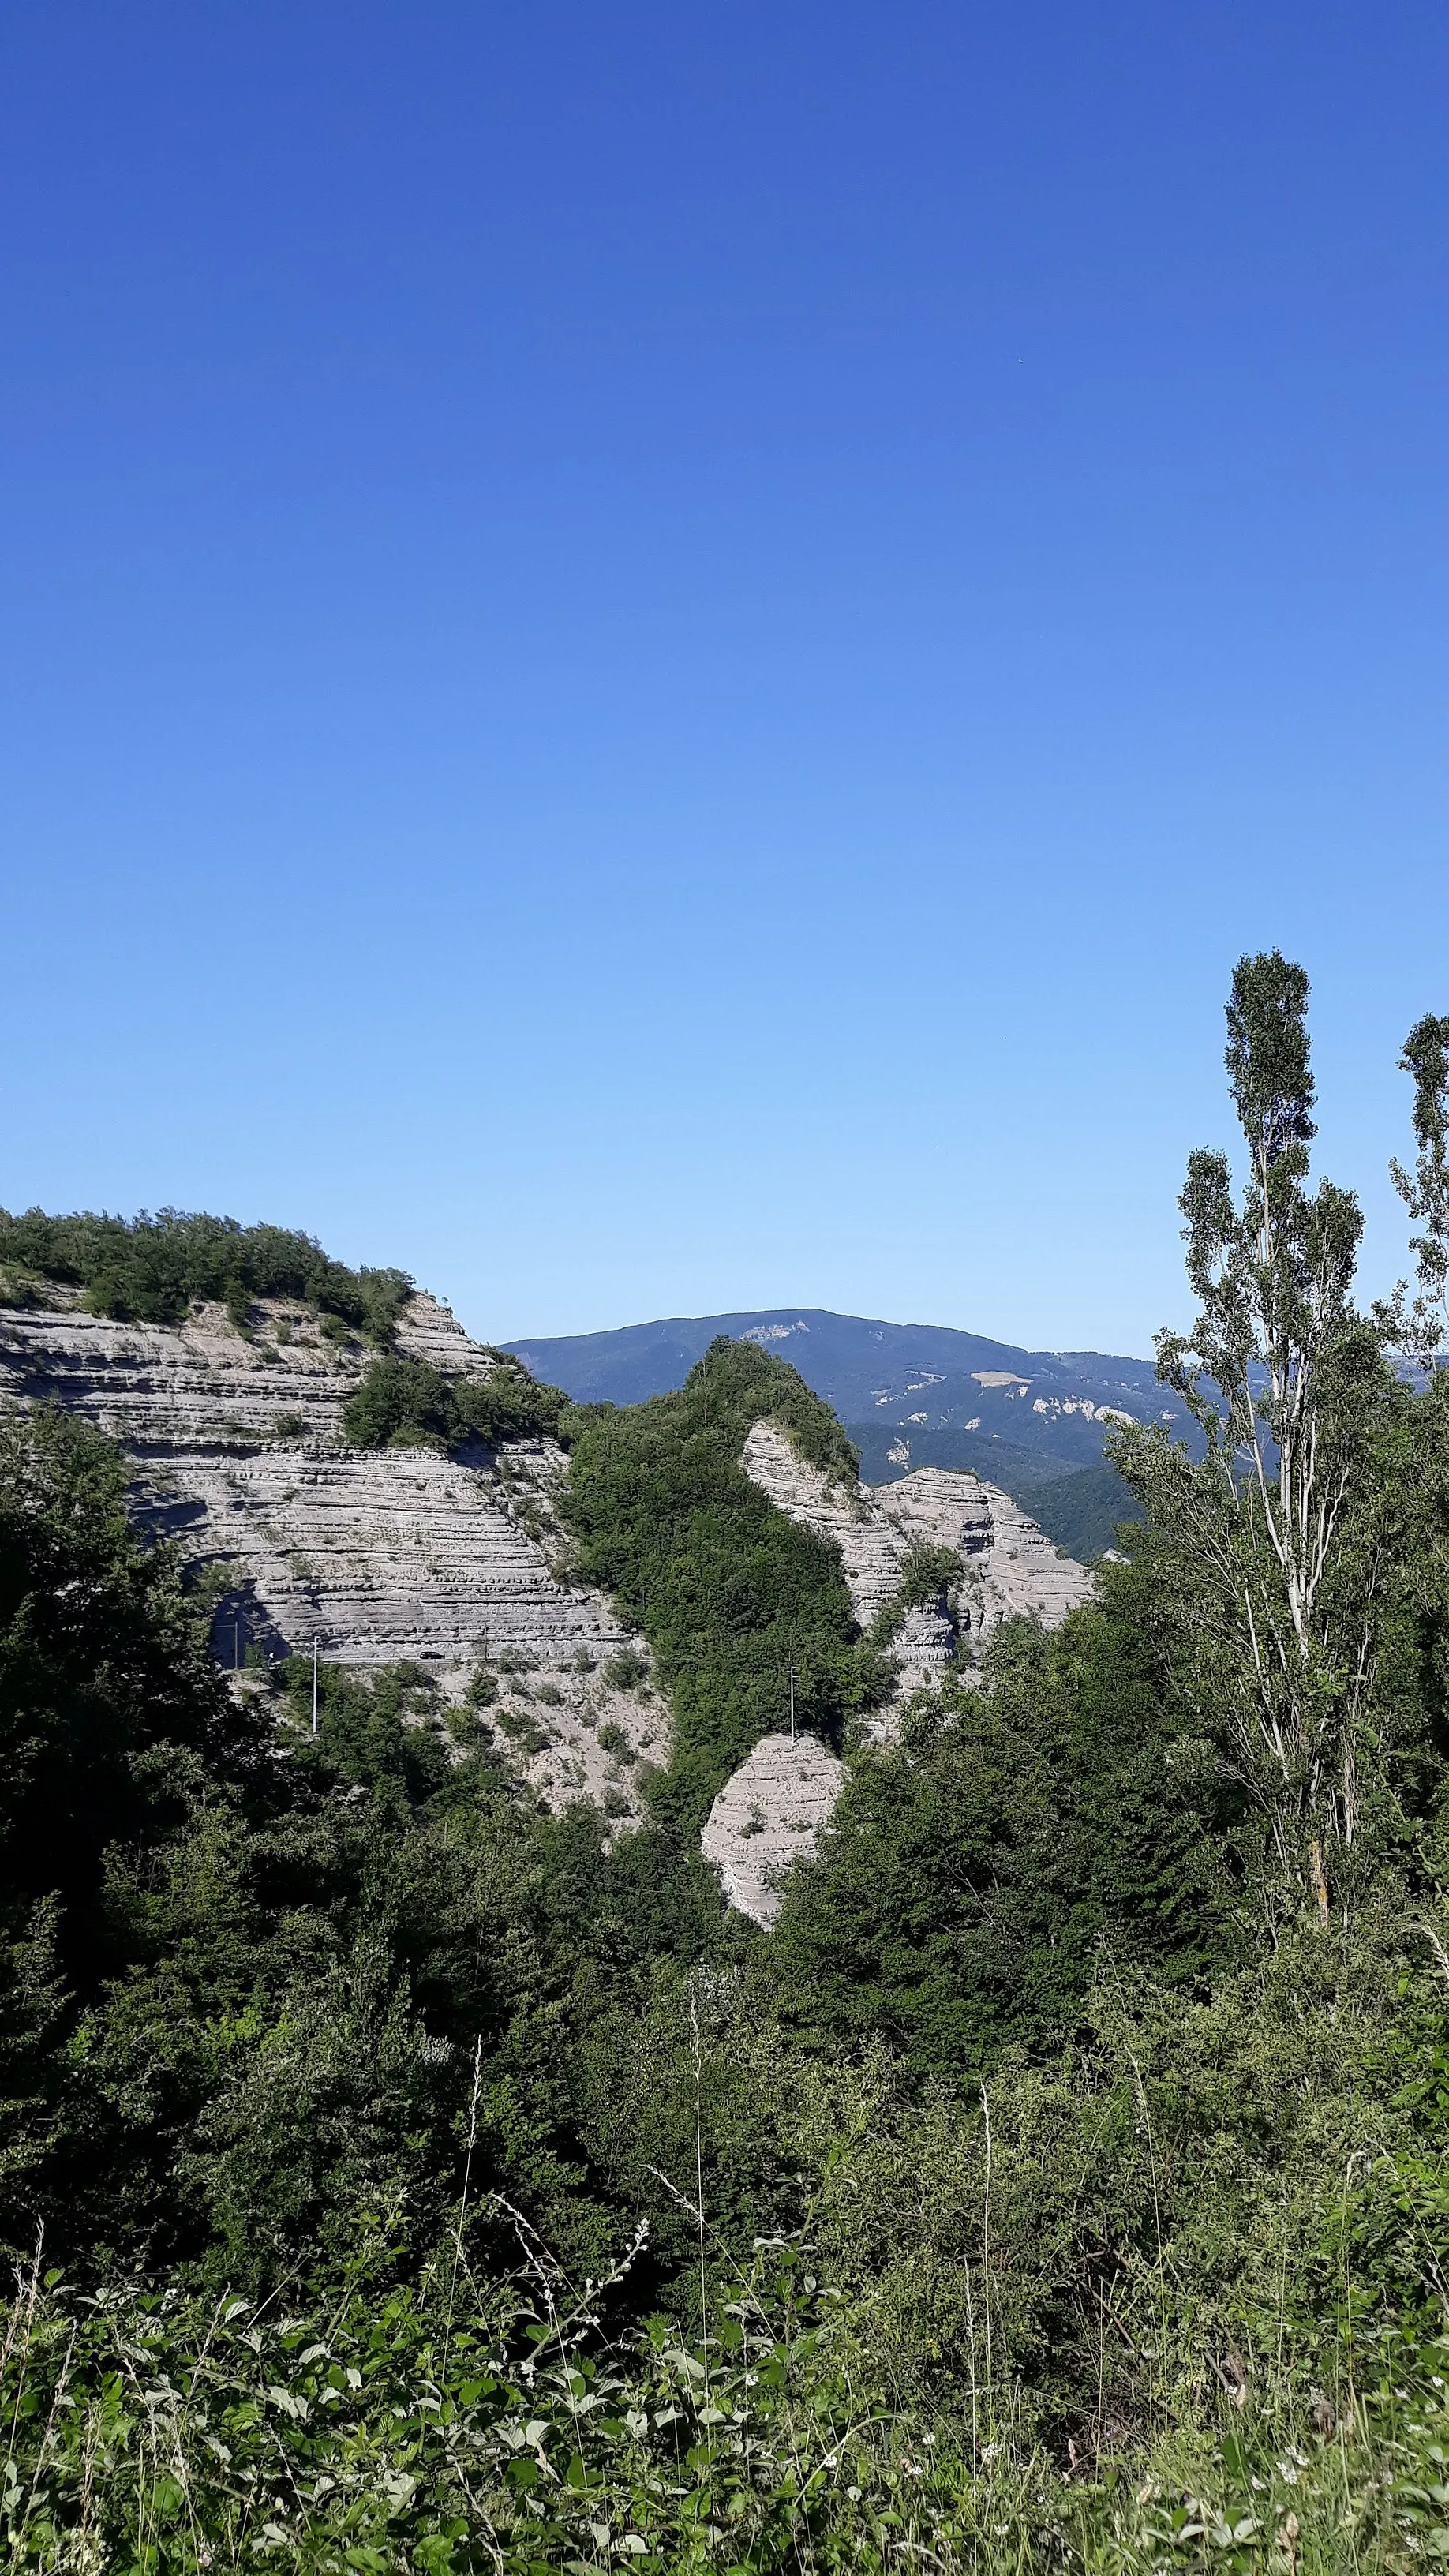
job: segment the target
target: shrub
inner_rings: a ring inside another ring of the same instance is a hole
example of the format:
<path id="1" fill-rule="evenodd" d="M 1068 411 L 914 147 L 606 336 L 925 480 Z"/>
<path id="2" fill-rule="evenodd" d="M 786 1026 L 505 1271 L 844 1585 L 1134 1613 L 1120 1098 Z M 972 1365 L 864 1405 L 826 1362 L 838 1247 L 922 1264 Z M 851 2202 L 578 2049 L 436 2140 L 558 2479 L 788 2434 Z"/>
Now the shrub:
<path id="1" fill-rule="evenodd" d="M 878 1647 L 885 1647 L 899 1632 L 909 1610 L 945 1598 L 962 1576 L 962 1560 L 955 1550 L 915 1543 L 907 1553 L 895 1594 L 879 1613 L 871 1629 L 871 1642 Z"/>
<path id="2" fill-rule="evenodd" d="M 718 2568 L 850 2576 L 1012 2576 L 1044 2566 L 1070 2576 L 1355 2570 L 1379 2576 L 1441 2560 L 1449 2344 L 1366 2337 L 1358 2390 L 1343 2414 L 1282 2387 L 1245 2415 L 1228 2406 L 1187 2455 L 1165 2437 L 1152 2464 L 1059 2473 L 987 2375 L 967 2411 L 860 2402 L 858 2310 L 818 2282 L 798 2245 L 763 2247 L 707 2334 L 605 2335 L 598 2291 L 575 2306 L 568 2282 L 526 2241 L 522 2274 L 489 2313 L 457 2292 L 472 2276 L 445 2245 L 413 2293 L 370 2278 L 365 2263 L 326 2294 L 275 2305 L 115 2286 L 93 2299 L 33 2274 L 1 2321 L 0 2398 L 11 2434 L 0 2524 L 16 2576 L 143 2567 L 179 2576 L 249 2564 L 532 2576 L 545 2569 L 635 2567 L 645 2576 Z"/>
<path id="3" fill-rule="evenodd" d="M 343 1424 L 347 1437 L 359 1447 L 382 1448 L 402 1433 L 430 1435 L 451 1451 L 472 1439 L 491 1443 L 546 1433 L 556 1426 L 563 1399 L 557 1390 L 536 1383 L 517 1361 L 498 1359 L 487 1381 L 447 1375 L 421 1360 L 388 1356 L 374 1361 L 344 1409 Z"/>
<path id="4" fill-rule="evenodd" d="M 551 1740 L 547 1731 L 526 1707 L 517 1707 L 504 1703 L 499 1706 L 498 1722 L 522 1754 L 531 1755 L 545 1749 Z"/>

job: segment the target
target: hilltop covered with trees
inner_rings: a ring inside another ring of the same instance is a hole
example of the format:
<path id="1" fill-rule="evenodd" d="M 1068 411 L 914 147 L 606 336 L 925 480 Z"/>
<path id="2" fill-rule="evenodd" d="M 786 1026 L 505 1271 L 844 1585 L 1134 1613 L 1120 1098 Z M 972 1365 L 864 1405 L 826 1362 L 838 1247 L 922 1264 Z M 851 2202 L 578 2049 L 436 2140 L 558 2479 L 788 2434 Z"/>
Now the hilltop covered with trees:
<path id="1" fill-rule="evenodd" d="M 130 1531 L 115 1451 L 57 1413 L 10 1418 L 0 1433 L 0 2228 L 18 2272 L 3 2369 L 8 2551 L 16 2567 L 496 2569 L 1408 2568 L 1449 2550 L 1445 2481 L 1449 2182 L 1449 1727 L 1449 1371 L 1439 1367 L 1449 1262 L 1449 1021 L 1411 1033 L 1417 1290 L 1365 1314 L 1354 1300 L 1358 1207 L 1308 1170 L 1314 1107 L 1303 974 L 1275 953 L 1239 966 L 1228 1011 L 1228 1069 L 1244 1150 L 1194 1155 L 1182 1203 L 1198 1320 L 1158 1361 L 1200 1427 L 1204 1455 L 1123 1425 L 1112 1453 L 1143 1511 L 1090 1604 L 1054 1635 L 1008 1623 L 977 1687 L 961 1676 L 912 1705 L 898 1746 L 855 1750 L 834 1824 L 767 1935 L 725 1912 L 695 1840 L 702 1804 L 756 1734 L 782 1660 L 798 1663 L 806 1720 L 844 1746 L 881 1689 L 883 1643 L 859 1636 L 834 1552 L 772 1511 L 738 1466 L 750 1422 L 780 1416 L 826 1472 L 853 1464 L 839 1425 L 778 1359 L 726 1344 L 650 1405 L 562 1410 L 579 1562 L 647 1637 L 678 1722 L 642 1826 L 616 1834 L 587 1806 L 547 1816 L 458 1712 L 452 1754 L 412 1719 L 432 1704 L 422 1672 L 323 1673 L 318 1732 L 300 1665 L 266 1698 L 218 1677 L 175 1561 Z M 0 1254 L 101 1293 L 100 1253 L 11 1235 Z M 377 1437 L 431 1391 L 381 1380 Z"/>
<path id="2" fill-rule="evenodd" d="M 234 1220 L 168 1209 L 127 1219 L 92 1212 L 54 1217 L 36 1209 L 17 1216 L 0 1209 L 0 1294 L 5 1302 L 26 1302 L 41 1281 L 81 1288 L 91 1310 L 120 1320 L 179 1323 L 195 1299 L 221 1300 L 243 1321 L 251 1298 L 290 1297 L 309 1302 L 321 1317 L 359 1328 L 380 1348 L 386 1348 L 414 1282 L 396 1268 L 351 1269 L 329 1257 L 312 1237 L 266 1223 L 245 1227 Z"/>

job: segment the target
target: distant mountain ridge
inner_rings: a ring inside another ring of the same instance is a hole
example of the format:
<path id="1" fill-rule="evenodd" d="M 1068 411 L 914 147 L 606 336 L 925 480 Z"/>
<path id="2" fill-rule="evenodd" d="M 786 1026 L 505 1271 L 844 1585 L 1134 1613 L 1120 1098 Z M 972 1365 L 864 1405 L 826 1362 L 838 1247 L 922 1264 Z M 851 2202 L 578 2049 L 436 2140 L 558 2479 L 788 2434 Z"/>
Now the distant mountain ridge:
<path id="1" fill-rule="evenodd" d="M 751 1339 L 791 1362 L 870 1454 L 866 1472 L 880 1478 L 907 1471 L 914 1447 L 935 1449 L 943 1434 L 956 1434 L 961 1461 L 1004 1485 L 1038 1484 L 1100 1463 L 1104 1435 L 1114 1417 L 1161 1422 L 1177 1437 L 1190 1437 L 1194 1428 L 1180 1399 L 1159 1384 L 1150 1361 L 1089 1352 L 1036 1352 L 954 1328 L 848 1316 L 804 1306 L 692 1318 L 669 1318 L 594 1334 L 523 1339 L 508 1345 L 537 1375 L 564 1388 L 576 1400 L 633 1404 L 677 1387 L 717 1335 Z M 882 1459 L 878 1433 L 893 1433 Z"/>

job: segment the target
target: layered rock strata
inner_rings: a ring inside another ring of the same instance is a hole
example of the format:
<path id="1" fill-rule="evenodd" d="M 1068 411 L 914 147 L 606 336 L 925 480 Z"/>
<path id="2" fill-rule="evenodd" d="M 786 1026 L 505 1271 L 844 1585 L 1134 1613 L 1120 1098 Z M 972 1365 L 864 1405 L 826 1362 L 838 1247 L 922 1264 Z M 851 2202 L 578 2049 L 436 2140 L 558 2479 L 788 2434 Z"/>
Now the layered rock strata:
<path id="1" fill-rule="evenodd" d="M 363 1668 L 413 1661 L 435 1676 L 446 1698 L 459 1701 L 480 1665 L 490 1667 L 498 1692 L 481 1721 L 552 1804 L 587 1793 L 622 1815 L 639 1811 L 633 1775 L 638 1758 L 667 1759 L 669 1712 L 655 1691 L 613 1689 L 603 1668 L 628 1642 L 606 1599 L 570 1580 L 555 1502 L 567 1462 L 553 1441 L 516 1441 L 448 1457 L 429 1447 L 359 1451 L 342 1436 L 341 1414 L 367 1363 L 359 1343 L 326 1339 L 308 1308 L 287 1300 L 256 1301 L 251 1335 L 240 1334 L 220 1305 L 198 1306 L 180 1327 L 124 1323 L 87 1314 L 60 1289 L 47 1309 L 0 1308 L 0 1391 L 23 1403 L 52 1399 L 120 1442 L 131 1465 L 136 1514 L 196 1562 L 226 1572 L 214 1633 L 222 1660 L 309 1650 L 315 1638 L 324 1658 Z M 495 1362 L 434 1299 L 415 1295 L 398 1324 L 398 1350 L 452 1373 L 485 1379 Z"/>
<path id="2" fill-rule="evenodd" d="M 1094 1593 L 1090 1570 L 1060 1553 L 1043 1531 L 1005 1493 L 967 1473 L 924 1467 L 893 1483 L 870 1489 L 880 1512 L 904 1543 L 948 1547 L 961 1555 L 964 1572 L 958 1617 L 978 1645 L 1008 1616 L 1029 1615 L 1052 1629 Z"/>
<path id="3" fill-rule="evenodd" d="M 714 1800 L 700 1843 L 705 1858 L 719 1871 L 727 1901 L 766 1928 L 780 1911 L 782 1879 L 797 1860 L 814 1852 L 819 1830 L 833 1811 L 845 1773 L 839 1759 L 816 1736 L 775 1734 L 761 1739 Z"/>
<path id="4" fill-rule="evenodd" d="M 745 1471 L 778 1508 L 834 1545 L 840 1553 L 857 1618 L 867 1629 L 897 1590 L 904 1551 L 892 1526 L 877 1509 L 872 1491 L 856 1481 L 830 1477 L 804 1460 L 787 1434 L 772 1421 L 754 1423 L 742 1450 Z"/>
<path id="5" fill-rule="evenodd" d="M 961 1558 L 962 1576 L 953 1588 L 954 1614 L 943 1604 L 909 1611 L 891 1647 L 901 1667 L 897 1700 L 941 1669 L 961 1642 L 976 1651 L 1006 1616 L 1033 1615 L 1052 1628 L 1093 1592 L 1089 1570 L 1060 1555 L 1050 1540 L 1006 1495 L 971 1474 L 926 1467 L 876 1489 L 828 1476 L 802 1458 L 783 1429 L 767 1421 L 753 1425 L 742 1452 L 745 1469 L 783 1512 L 830 1540 L 838 1549 L 858 1620 L 867 1629 L 895 1595 L 908 1551 L 917 1544 L 948 1548 Z"/>
<path id="6" fill-rule="evenodd" d="M 926 1467 L 892 1484 L 874 1488 L 828 1476 L 804 1460 L 778 1425 L 760 1421 L 747 1436 L 742 1463 L 777 1507 L 837 1547 L 857 1618 L 868 1629 L 897 1593 L 908 1552 L 917 1545 L 949 1549 L 960 1558 L 961 1575 L 939 1602 L 909 1609 L 890 1646 L 899 1671 L 892 1699 L 869 1730 L 879 1742 L 895 1736 L 905 1698 L 942 1675 L 964 1646 L 968 1670 L 992 1631 L 1007 1617 L 1024 1613 L 1053 1628 L 1093 1592 L 1090 1572 L 1060 1554 L 1035 1524 L 1003 1493 L 972 1475 Z M 843 1775 L 841 1763 L 814 1739 L 765 1738 L 716 1797 L 703 1840 L 704 1855 L 719 1868 L 727 1900 L 765 1926 L 779 1912 L 781 1880 L 791 1863 L 814 1852 L 819 1831 L 831 1814 Z"/>

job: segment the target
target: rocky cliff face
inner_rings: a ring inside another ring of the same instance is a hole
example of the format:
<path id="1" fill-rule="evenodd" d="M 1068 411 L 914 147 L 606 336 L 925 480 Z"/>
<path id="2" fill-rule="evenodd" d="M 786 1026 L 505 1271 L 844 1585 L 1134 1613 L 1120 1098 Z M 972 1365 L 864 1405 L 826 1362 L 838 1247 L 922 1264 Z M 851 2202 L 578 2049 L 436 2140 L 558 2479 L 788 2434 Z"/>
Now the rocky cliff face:
<path id="1" fill-rule="evenodd" d="M 902 1665 L 898 1700 L 944 1664 L 956 1647 L 958 1623 L 963 1644 L 977 1650 L 1004 1618 L 1021 1612 L 1054 1627 L 1079 1603 L 1091 1597 L 1093 1579 L 1086 1569 L 1060 1556 L 1046 1536 L 1006 1495 L 973 1475 L 925 1467 L 893 1483 L 873 1488 L 832 1480 L 801 1458 L 784 1432 L 771 1422 L 754 1425 L 743 1450 L 745 1469 L 787 1515 L 817 1530 L 838 1546 L 857 1616 L 867 1629 L 896 1592 L 909 1548 L 915 1545 L 950 1548 L 962 1559 L 954 1622 L 944 1609 L 911 1611 L 893 1647 Z"/>
<path id="2" fill-rule="evenodd" d="M 858 1620 L 867 1629 L 896 1593 L 908 1552 L 916 1544 L 949 1549 L 960 1558 L 961 1574 L 945 1599 L 910 1610 L 891 1647 L 899 1668 L 894 1697 L 871 1725 L 875 1740 L 890 1741 L 909 1693 L 939 1677 L 960 1646 L 973 1659 L 1002 1619 L 1021 1612 L 1054 1627 L 1093 1592 L 1089 1571 L 1062 1556 L 1009 1498 L 973 1475 L 925 1468 L 884 1487 L 849 1486 L 805 1462 L 778 1425 L 760 1421 L 747 1436 L 743 1457 L 746 1470 L 779 1508 L 838 1547 Z M 794 1861 L 811 1855 L 835 1804 L 843 1770 L 825 1746 L 773 1736 L 756 1748 L 715 1799 L 703 1840 L 704 1855 L 718 1867 L 729 1901 L 766 1926 L 779 1911 L 782 1875 Z"/>
<path id="3" fill-rule="evenodd" d="M 774 1734 L 760 1740 L 714 1801 L 700 1842 L 705 1859 L 718 1869 L 727 1901 L 762 1926 L 768 1926 L 780 1910 L 780 1881 L 795 1861 L 814 1852 L 819 1831 L 833 1811 L 844 1776 L 844 1766 L 816 1736 Z"/>
<path id="4" fill-rule="evenodd" d="M 137 1514 L 199 1563 L 225 1572 L 215 1631 L 221 1656 L 311 1650 L 354 1667 L 415 1661 L 457 1700 L 481 1663 L 494 1668 L 500 1691 L 484 1722 L 553 1804 L 588 1793 L 622 1814 L 638 1811 L 631 1777 L 637 1757 L 668 1758 L 668 1711 L 656 1692 L 612 1689 L 602 1668 L 627 1642 L 605 1598 L 570 1581 L 555 1504 L 566 1461 L 552 1441 L 515 1442 L 451 1458 L 428 1448 L 357 1451 L 343 1437 L 340 1418 L 367 1358 L 354 1340 L 327 1341 L 307 1307 L 281 1300 L 256 1303 L 251 1337 L 239 1333 L 219 1304 L 199 1307 L 181 1327 L 121 1323 L 88 1314 L 61 1289 L 45 1309 L 0 1308 L 0 1392 L 25 1403 L 53 1399 L 118 1440 L 131 1463 Z M 485 1378 L 494 1362 L 432 1298 L 414 1296 L 399 1325 L 398 1349 L 454 1373 Z M 599 1747 L 601 1723 L 615 1751 Z"/>
<path id="5" fill-rule="evenodd" d="M 44 1308 L 0 1308 L 0 1394 L 25 1404 L 52 1399 L 119 1441 L 130 1462 L 137 1514 L 219 1582 L 216 1640 L 223 1661 L 319 1648 L 326 1659 L 366 1668 L 407 1660 L 434 1675 L 445 1700 L 458 1701 L 482 1667 L 497 1687 L 481 1723 L 553 1806 L 585 1794 L 620 1818 L 640 1813 L 635 1771 L 670 1754 L 670 1711 L 652 1681 L 619 1689 L 606 1668 L 627 1644 L 647 1667 L 640 1641 L 626 1637 L 605 1597 L 571 1580 L 557 1504 L 567 1460 L 551 1440 L 514 1441 L 450 1457 L 428 1447 L 359 1451 L 344 1438 L 341 1413 L 367 1362 L 354 1338 L 328 1339 L 303 1304 L 258 1300 L 243 1334 L 220 1305 L 199 1306 L 180 1327 L 123 1323 L 85 1313 L 78 1296 L 57 1288 Z M 941 1673 L 961 1641 L 976 1650 L 1004 1616 L 1025 1610 L 1053 1626 L 1092 1591 L 1090 1575 L 1063 1558 L 1007 1497 L 973 1476 L 926 1468 L 880 1489 L 833 1482 L 805 1462 L 776 1425 L 757 1423 L 746 1442 L 743 1464 L 776 1505 L 838 1547 L 858 1619 L 867 1628 L 896 1592 L 907 1551 L 918 1541 L 955 1550 L 963 1565 L 953 1602 L 912 1609 L 894 1643 L 901 1676 L 876 1732 L 888 1736 L 908 1692 Z M 842 1766 L 815 1738 L 766 1738 L 719 1794 L 703 1838 L 732 1902 L 764 1924 L 778 1911 L 780 1876 L 814 1844 L 838 1794 Z M 398 1324 L 398 1349 L 451 1373 L 485 1379 L 495 1362 L 437 1301 L 416 1294 Z"/>

